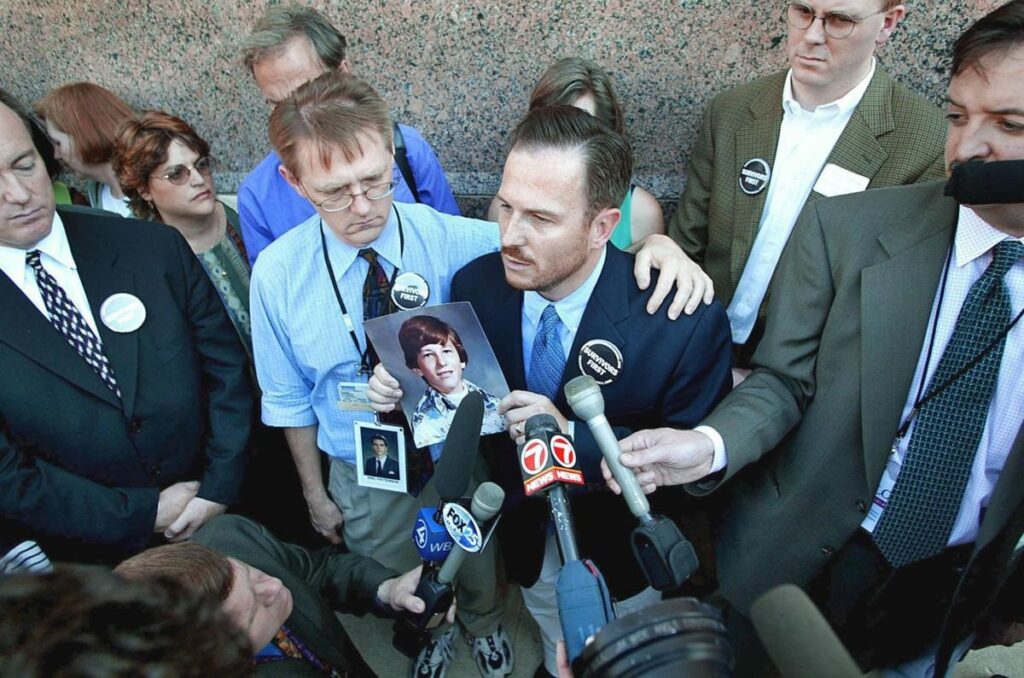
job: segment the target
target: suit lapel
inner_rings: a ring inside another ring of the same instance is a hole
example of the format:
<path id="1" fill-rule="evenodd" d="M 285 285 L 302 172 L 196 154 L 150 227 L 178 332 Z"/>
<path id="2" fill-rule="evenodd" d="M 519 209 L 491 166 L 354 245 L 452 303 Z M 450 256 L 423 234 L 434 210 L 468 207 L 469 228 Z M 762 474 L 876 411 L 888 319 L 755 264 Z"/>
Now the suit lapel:
<path id="1" fill-rule="evenodd" d="M 581 374 L 578 357 L 583 344 L 593 339 L 603 339 L 610 342 L 624 352 L 628 339 L 618 328 L 629 319 L 629 298 L 627 285 L 635 285 L 628 257 L 612 246 L 607 244 L 605 264 L 586 306 L 567 358 L 559 390 L 555 400 L 556 407 L 563 412 L 570 412 L 564 393 L 564 386 L 571 379 Z"/>
<path id="2" fill-rule="evenodd" d="M 730 272 L 733 289 L 737 285 L 753 245 L 768 193 L 767 188 L 752 197 L 740 190 L 738 184 L 744 164 L 751 159 L 758 158 L 765 160 L 774 172 L 775 158 L 783 113 L 781 99 L 784 76 L 782 80 L 773 79 L 749 105 L 752 122 L 736 131 L 734 165 L 729 178 L 737 183 L 733 190 L 736 196 L 730 264 Z"/>
<path id="3" fill-rule="evenodd" d="M 67 234 L 80 276 L 97 324 L 104 350 L 113 368 L 122 396 L 123 408 L 128 419 L 133 415 L 137 385 L 138 359 L 138 332 L 119 333 L 111 331 L 101 319 L 100 309 L 104 301 L 113 294 L 121 292 L 135 294 L 136 290 L 133 274 L 114 268 L 118 254 L 85 227 L 78 228 L 65 219 Z"/>
<path id="4" fill-rule="evenodd" d="M 870 84 L 828 157 L 827 162 L 872 180 L 889 155 L 877 139 L 893 130 L 895 125 L 889 103 L 892 80 L 878 67 Z M 811 201 L 823 197 L 818 192 L 812 192 Z"/>
<path id="5" fill-rule="evenodd" d="M 866 479 L 872 487 L 878 482 L 887 460 L 922 347 L 936 293 L 951 243 L 951 236 L 957 213 L 956 205 L 950 201 L 940 201 L 921 216 L 917 226 L 904 231 L 886 230 L 878 241 L 891 258 L 863 270 L 861 282 L 861 323 L 862 333 L 861 384 L 862 434 L 864 442 Z"/>

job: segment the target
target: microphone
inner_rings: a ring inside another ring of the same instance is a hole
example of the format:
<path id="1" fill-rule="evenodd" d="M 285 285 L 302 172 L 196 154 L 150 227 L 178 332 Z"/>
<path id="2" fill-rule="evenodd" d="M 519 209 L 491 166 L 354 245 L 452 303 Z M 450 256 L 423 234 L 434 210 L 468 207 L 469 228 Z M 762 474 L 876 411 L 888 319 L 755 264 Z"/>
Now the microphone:
<path id="1" fill-rule="evenodd" d="M 437 575 L 437 580 L 443 584 L 449 584 L 453 581 L 468 552 L 477 552 L 470 550 L 475 535 L 477 539 L 482 539 L 482 526 L 497 514 L 503 503 L 505 494 L 502 488 L 496 484 L 488 481 L 481 484 L 473 495 L 470 512 L 477 525 L 465 524 L 462 528 L 460 537 L 469 539 L 469 548 L 459 540 L 459 548 L 455 548 L 445 560 Z M 462 508 L 456 504 L 448 506 L 453 509 L 451 514 L 446 514 L 446 524 L 463 518 L 455 511 L 454 507 Z M 483 546 L 482 541 L 476 550 Z"/>
<path id="2" fill-rule="evenodd" d="M 570 507 L 562 481 L 583 484 L 582 474 L 576 468 L 576 453 L 568 436 L 562 434 L 555 418 L 547 414 L 538 414 L 526 420 L 524 431 L 527 440 L 519 451 L 525 491 L 529 495 L 546 490 L 556 537 L 563 566 L 556 579 L 556 593 L 559 617 L 569 659 L 573 661 L 582 654 L 587 639 L 615 617 L 611 597 L 601 573 L 592 561 L 580 559 L 574 531 Z"/>
<path id="3" fill-rule="evenodd" d="M 663 516 L 651 513 L 650 505 L 632 471 L 621 464 L 619 444 L 604 413 L 605 406 L 600 387 L 591 376 L 581 375 L 569 381 L 564 390 L 569 405 L 577 417 L 586 422 L 613 476 L 621 489 L 630 511 L 641 522 L 632 535 L 632 546 L 635 557 L 652 587 L 660 591 L 672 590 L 682 585 L 699 566 L 694 548 L 672 521 Z"/>
<path id="4" fill-rule="evenodd" d="M 483 396 L 477 392 L 469 392 L 459 405 L 454 416 L 435 470 L 434 483 L 439 496 L 437 507 L 424 507 L 419 510 L 413 529 L 413 540 L 420 556 L 426 566 L 431 567 L 443 560 L 451 552 L 453 542 L 442 521 L 443 506 L 466 495 L 478 451 L 480 434 L 484 413 Z"/>
<path id="5" fill-rule="evenodd" d="M 944 195 L 953 197 L 959 204 L 974 205 L 1019 203 L 1024 202 L 1024 160 L 1011 160 L 987 162 L 977 160 L 954 164 L 951 175 L 944 189 Z"/>
<path id="6" fill-rule="evenodd" d="M 436 565 L 453 553 L 454 540 L 444 523 L 444 510 L 466 494 L 478 453 L 480 433 L 484 414 L 483 396 L 477 392 L 470 392 L 461 401 L 455 413 L 439 459 L 436 465 L 433 482 L 440 499 L 436 507 L 424 507 L 419 510 L 412 531 L 413 541 L 424 564 L 420 585 L 425 587 L 428 580 L 436 581 Z M 393 640 L 394 647 L 408 656 L 415 657 L 430 638 L 429 629 L 440 624 L 448 605 L 444 607 L 439 619 L 428 627 L 433 615 L 429 603 L 426 611 L 413 619 L 399 618 L 395 624 Z"/>
<path id="7" fill-rule="evenodd" d="M 862 678 L 863 674 L 838 637 L 805 592 L 793 584 L 784 584 L 770 590 L 755 601 L 751 608 L 751 620 L 768 653 L 785 678 L 817 678 L 824 675 L 833 678 Z"/>
<path id="8" fill-rule="evenodd" d="M 524 429 L 525 441 L 519 452 L 521 473 L 524 481 L 524 492 L 529 496 L 546 490 L 557 540 L 563 563 L 579 559 L 572 517 L 564 487 L 559 480 L 583 485 L 582 473 L 575 469 L 576 453 L 568 436 L 563 435 L 555 418 L 548 414 L 539 414 L 531 417 L 526 421 Z M 556 467 L 555 460 L 564 465 Z M 560 458 L 556 459 L 555 448 Z"/>
<path id="9" fill-rule="evenodd" d="M 453 549 L 439 570 L 425 570 L 414 594 L 425 602 L 425 610 L 420 613 L 404 612 L 395 623 L 393 641 L 393 646 L 407 656 L 415 657 L 429 639 L 431 631 L 442 623 L 454 599 L 454 579 L 467 554 L 479 552 L 485 546 L 481 525 L 495 516 L 500 509 L 504 499 L 504 492 L 496 483 L 484 482 L 477 489 L 473 496 L 470 513 L 455 502 L 446 505 L 444 511 L 444 521 L 458 547 Z"/>

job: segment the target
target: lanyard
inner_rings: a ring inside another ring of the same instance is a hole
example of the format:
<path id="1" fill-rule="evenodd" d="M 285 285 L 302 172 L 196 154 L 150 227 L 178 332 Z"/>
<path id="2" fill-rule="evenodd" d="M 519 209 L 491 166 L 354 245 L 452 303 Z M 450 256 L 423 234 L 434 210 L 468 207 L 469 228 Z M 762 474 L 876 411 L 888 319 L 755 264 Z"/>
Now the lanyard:
<path id="1" fill-rule="evenodd" d="M 907 418 L 903 421 L 898 429 L 893 447 L 894 451 L 924 405 L 942 393 L 971 370 L 993 350 L 1008 334 L 1024 315 L 1024 308 L 980 351 L 943 382 L 929 389 L 927 393 L 923 393 L 934 345 L 938 322 L 944 298 L 949 267 L 952 259 L 953 243 L 951 243 L 943 270 L 943 276 L 934 317 L 931 324 L 929 343 L 922 375 L 919 382 L 914 404 Z M 956 230 L 954 227 L 954 242 Z"/>
<path id="2" fill-rule="evenodd" d="M 320 218 L 320 231 L 324 261 L 342 316 L 343 321 L 357 352 L 360 356 L 360 368 L 359 373 L 367 376 L 373 373 L 369 363 L 369 346 L 361 349 L 354 327 L 339 289 L 333 267 L 328 253 L 326 239 L 323 226 L 323 219 Z M 400 244 L 400 259 L 404 254 L 404 235 L 400 213 L 393 204 L 394 211 L 397 219 Z M 392 287 L 398 272 L 399 267 L 395 266 L 388 286 Z"/>

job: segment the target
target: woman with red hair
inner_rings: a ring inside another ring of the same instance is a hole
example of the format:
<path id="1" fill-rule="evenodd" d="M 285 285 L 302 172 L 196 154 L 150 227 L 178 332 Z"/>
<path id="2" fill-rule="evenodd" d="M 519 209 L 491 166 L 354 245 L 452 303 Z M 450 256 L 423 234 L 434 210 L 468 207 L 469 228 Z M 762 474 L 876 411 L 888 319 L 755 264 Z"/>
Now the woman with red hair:
<path id="1" fill-rule="evenodd" d="M 113 92 L 92 83 L 77 82 L 64 85 L 51 91 L 34 105 L 35 112 L 43 119 L 57 158 L 70 170 L 87 181 L 86 190 L 90 205 L 125 216 L 131 216 L 131 211 L 113 171 L 111 161 L 118 132 L 122 125 L 133 118 L 134 111 Z"/>

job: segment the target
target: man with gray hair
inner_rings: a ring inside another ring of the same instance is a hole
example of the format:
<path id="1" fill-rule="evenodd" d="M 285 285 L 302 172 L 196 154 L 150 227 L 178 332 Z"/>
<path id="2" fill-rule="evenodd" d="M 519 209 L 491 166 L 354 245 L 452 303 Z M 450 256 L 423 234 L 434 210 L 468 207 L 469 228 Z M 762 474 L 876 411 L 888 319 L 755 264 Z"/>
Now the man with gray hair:
<path id="1" fill-rule="evenodd" d="M 291 4 L 271 7 L 262 15 L 243 44 L 245 64 L 267 102 L 276 105 L 299 86 L 327 71 L 351 72 L 346 55 L 346 39 L 323 15 L 313 8 Z M 261 251 L 279 236 L 312 216 L 314 212 L 312 206 L 289 186 L 280 173 L 282 164 L 278 155 L 272 151 L 243 181 L 238 192 L 238 204 L 243 236 L 250 262 L 254 262 Z M 440 212 L 459 215 L 459 210 L 440 163 L 433 150 L 418 131 L 410 126 L 393 123 L 395 199 L 401 202 L 429 204 Z"/>

